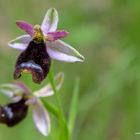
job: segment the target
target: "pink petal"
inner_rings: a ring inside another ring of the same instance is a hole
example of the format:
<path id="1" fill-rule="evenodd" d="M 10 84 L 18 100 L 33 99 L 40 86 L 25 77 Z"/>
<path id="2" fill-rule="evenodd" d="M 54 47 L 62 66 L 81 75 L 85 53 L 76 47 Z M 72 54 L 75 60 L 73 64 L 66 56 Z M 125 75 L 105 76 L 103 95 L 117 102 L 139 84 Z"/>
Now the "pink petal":
<path id="1" fill-rule="evenodd" d="M 57 41 L 49 42 L 51 41 L 46 42 L 47 46 L 47 51 L 51 58 L 52 56 L 52 58 L 60 61 L 69 62 L 74 62 L 78 61 L 82 62 L 84 61 L 84 57 L 75 49 L 69 45 L 60 40 L 55 40 Z"/>
<path id="2" fill-rule="evenodd" d="M 15 85 L 21 90 L 23 90 L 21 91 L 25 94 L 30 94 L 31 92 L 31 91 L 23 82 L 19 81 L 20 82 L 16 82 Z"/>
<path id="3" fill-rule="evenodd" d="M 13 98 L 15 93 L 11 90 L 7 89 L 0 89 L 0 92 L 9 98 Z"/>
<path id="4" fill-rule="evenodd" d="M 30 24 L 24 21 L 17 20 L 19 21 L 16 21 L 17 26 L 23 30 L 27 33 L 32 37 L 34 33 L 34 27 Z"/>
<path id="5" fill-rule="evenodd" d="M 49 32 L 47 35 L 47 36 L 46 40 L 50 41 L 54 41 L 58 39 L 66 37 L 69 33 L 66 31 L 63 30 L 61 31 Z"/>
<path id="6" fill-rule="evenodd" d="M 9 99 L 13 101 L 11 102 L 17 102 L 22 98 L 23 94 L 24 93 L 22 89 L 20 88 L 15 84 L 10 84 L 6 83 L 8 84 L 1 84 L 0 87 L 0 92 L 9 98 L 11 98 Z"/>
<path id="7" fill-rule="evenodd" d="M 21 36 L 20 36 L 13 40 L 8 43 L 8 46 L 21 51 L 24 51 L 27 47 L 29 43 L 32 39 L 29 35 L 23 35 Z"/>
<path id="8" fill-rule="evenodd" d="M 35 125 L 38 130 L 42 135 L 47 136 L 49 134 L 50 130 L 50 119 L 47 111 L 44 107 L 40 100 L 37 100 L 33 105 L 33 118 Z"/>
<path id="9" fill-rule="evenodd" d="M 46 34 L 49 32 L 53 32 L 56 31 L 58 22 L 58 14 L 55 8 L 50 8 L 47 12 L 43 20 L 41 27 L 42 31 Z"/>

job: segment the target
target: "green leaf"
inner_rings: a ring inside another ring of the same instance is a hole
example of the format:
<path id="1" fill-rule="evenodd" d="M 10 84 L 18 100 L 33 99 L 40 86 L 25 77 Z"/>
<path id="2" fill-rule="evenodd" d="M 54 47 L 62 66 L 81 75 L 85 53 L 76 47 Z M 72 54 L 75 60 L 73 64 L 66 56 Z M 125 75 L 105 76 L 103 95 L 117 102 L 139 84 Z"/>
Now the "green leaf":
<path id="1" fill-rule="evenodd" d="M 79 89 L 79 78 L 76 79 L 76 80 L 74 89 L 72 98 L 70 108 L 69 117 L 68 128 L 69 126 L 70 140 L 72 137 L 72 135 L 75 123 L 77 113 L 78 109 L 78 103 Z"/>
<path id="2" fill-rule="evenodd" d="M 52 113 L 57 119 L 59 115 L 59 111 L 57 107 L 47 102 L 42 99 L 41 100 L 42 102 L 45 107 L 46 109 L 47 107 L 47 110 L 51 113 Z"/>

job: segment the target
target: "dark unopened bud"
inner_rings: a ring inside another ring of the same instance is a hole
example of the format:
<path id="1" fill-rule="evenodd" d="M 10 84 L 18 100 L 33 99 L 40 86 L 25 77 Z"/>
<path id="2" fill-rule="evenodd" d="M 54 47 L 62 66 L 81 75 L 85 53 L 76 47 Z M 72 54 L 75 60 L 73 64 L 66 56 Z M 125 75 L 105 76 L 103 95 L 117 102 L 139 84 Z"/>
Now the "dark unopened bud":
<path id="1" fill-rule="evenodd" d="M 21 99 L 20 101 L 15 103 L 14 101 L 14 103 L 10 103 L 4 106 L 0 106 L 0 123 L 3 123 L 10 127 L 17 125 L 17 124 L 23 120 L 26 116 L 28 111 L 28 107 L 25 103 L 26 101 L 25 99 Z"/>

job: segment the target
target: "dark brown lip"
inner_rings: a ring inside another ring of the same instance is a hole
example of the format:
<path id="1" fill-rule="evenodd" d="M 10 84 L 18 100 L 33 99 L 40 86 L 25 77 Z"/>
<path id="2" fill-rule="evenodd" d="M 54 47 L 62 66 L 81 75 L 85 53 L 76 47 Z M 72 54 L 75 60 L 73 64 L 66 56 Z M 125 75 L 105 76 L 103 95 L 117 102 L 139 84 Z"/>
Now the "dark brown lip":
<path id="1" fill-rule="evenodd" d="M 12 103 L 10 103 L 4 106 L 0 106 L 0 123 L 6 124 L 7 126 L 12 127 L 16 125 L 22 121 L 27 115 L 28 111 L 28 106 L 25 104 L 26 100 L 27 99 L 22 98 L 20 101 Z"/>
<path id="2" fill-rule="evenodd" d="M 49 71 L 51 63 L 51 60 L 47 52 L 46 45 L 44 41 L 40 42 L 41 43 L 36 43 L 36 41 L 32 40 L 29 44 L 25 51 L 22 52 L 19 56 L 16 63 L 14 75 L 14 79 L 17 79 L 21 77 L 22 72 L 28 72 L 32 74 L 32 78 L 33 82 L 40 84 L 46 77 Z"/>
<path id="3" fill-rule="evenodd" d="M 31 62 L 26 62 L 22 63 L 16 67 L 14 74 L 14 79 L 16 79 L 20 78 L 22 73 L 27 72 L 32 74 L 32 78 L 35 83 L 40 83 L 44 78 L 44 76 L 42 68 L 38 65 Z"/>

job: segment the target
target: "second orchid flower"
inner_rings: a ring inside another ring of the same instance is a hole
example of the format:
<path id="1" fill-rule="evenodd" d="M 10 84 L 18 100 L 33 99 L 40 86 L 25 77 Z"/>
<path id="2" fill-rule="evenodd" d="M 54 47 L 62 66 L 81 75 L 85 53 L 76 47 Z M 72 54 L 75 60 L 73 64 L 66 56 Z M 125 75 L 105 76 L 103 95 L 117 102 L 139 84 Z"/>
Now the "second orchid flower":
<path id="1" fill-rule="evenodd" d="M 41 134 L 45 136 L 46 136 L 49 134 L 50 130 L 50 126 L 51 126 L 50 122 L 50 118 L 46 106 L 45 108 L 43 104 L 39 98 L 51 96 L 55 93 L 54 92 L 50 84 L 47 85 L 40 89 L 40 90 L 33 92 L 26 86 L 23 83 L 19 82 L 18 83 L 10 84 L 4 84 L 0 85 L 0 93 L 2 93 L 8 97 L 9 97 L 10 101 L 11 102 L 3 106 L 0 105 L 0 123 L 6 124 L 8 127 L 12 127 L 16 125 L 22 121 L 27 115 L 29 106 L 32 106 L 33 119 L 36 127 Z M 55 80 L 57 90 L 59 90 L 62 85 L 64 77 L 64 75 L 63 73 L 59 73 L 55 76 L 54 80 Z"/>

